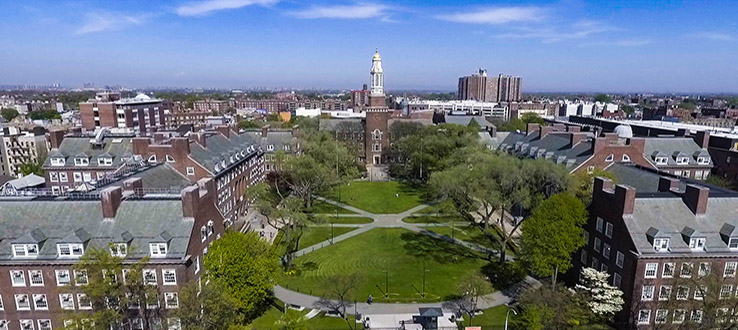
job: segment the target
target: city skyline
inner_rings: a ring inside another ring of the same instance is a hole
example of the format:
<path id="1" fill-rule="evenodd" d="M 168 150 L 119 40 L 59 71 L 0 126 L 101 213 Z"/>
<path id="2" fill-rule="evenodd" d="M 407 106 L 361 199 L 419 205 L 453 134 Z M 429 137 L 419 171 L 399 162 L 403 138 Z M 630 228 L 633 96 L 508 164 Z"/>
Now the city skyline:
<path id="1" fill-rule="evenodd" d="M 301 88 L 356 89 L 368 82 L 366 56 L 379 47 L 387 70 L 386 85 L 387 90 L 455 90 L 459 78 L 483 67 L 493 75 L 501 73 L 524 77 L 523 92 L 643 92 L 738 93 L 733 82 L 738 70 L 731 60 L 738 54 L 738 26 L 729 19 L 735 10 L 727 0 L 704 3 L 621 3 L 568 1 L 550 2 L 535 1 L 482 3 L 450 0 L 428 5 L 420 1 L 378 2 L 325 1 L 305 3 L 275 0 L 204 0 L 196 1 L 169 1 L 152 4 L 141 0 L 122 3 L 27 1 L 22 4 L 0 3 L 0 40 L 5 46 L 0 52 L 0 84 L 59 84 L 80 87 L 85 81 L 101 85 L 238 88 L 264 86 Z"/>

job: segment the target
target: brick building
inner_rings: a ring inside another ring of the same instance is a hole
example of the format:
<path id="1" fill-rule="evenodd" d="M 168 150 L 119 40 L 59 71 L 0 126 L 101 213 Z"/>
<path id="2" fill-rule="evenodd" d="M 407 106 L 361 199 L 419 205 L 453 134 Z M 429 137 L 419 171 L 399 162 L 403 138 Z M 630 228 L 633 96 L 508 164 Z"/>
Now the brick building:
<path id="1" fill-rule="evenodd" d="M 45 157 L 49 150 L 45 136 L 45 129 L 42 127 L 37 127 L 30 131 L 23 131 L 14 127 L 3 127 L 0 137 L 0 175 L 8 175 L 17 177 L 21 175 L 20 166 L 25 163 L 37 163 Z"/>
<path id="2" fill-rule="evenodd" d="M 246 134 L 260 146 L 261 150 L 265 152 L 264 160 L 264 167 L 267 172 L 278 170 L 275 163 L 276 153 L 280 151 L 287 155 L 294 154 L 299 154 L 301 150 L 299 141 L 297 137 L 297 129 L 294 128 L 290 130 L 280 129 L 272 129 L 268 126 L 264 126 L 259 130 L 250 130 L 242 134 Z"/>
<path id="3" fill-rule="evenodd" d="M 121 99 L 120 94 L 107 92 L 105 93 L 98 93 L 95 98 L 80 103 L 80 115 L 83 128 L 90 130 L 94 130 L 100 128 L 115 128 L 126 129 L 134 132 L 149 133 L 164 128 L 166 124 L 164 107 L 162 100 L 152 98 L 143 93 L 139 94 L 132 98 L 127 98 Z"/>
<path id="4" fill-rule="evenodd" d="M 617 327 L 622 329 L 697 328 L 704 318 L 717 316 L 707 314 L 706 305 L 716 304 L 711 312 L 733 318 L 733 310 L 726 300 L 722 305 L 720 300 L 734 295 L 738 284 L 736 273 L 738 262 L 738 236 L 735 206 L 738 202 L 738 193 L 714 186 L 707 186 L 695 181 L 642 169 L 620 168 L 618 172 L 626 171 L 629 175 L 617 177 L 627 183 L 614 186 L 609 179 L 595 178 L 592 203 L 589 208 L 590 217 L 585 229 L 586 246 L 573 256 L 574 267 L 569 274 L 569 280 L 574 282 L 585 266 L 609 273 L 611 283 L 624 292 L 624 309 L 615 318 Z M 718 281 L 708 285 L 707 278 L 712 274 Z"/>
<path id="5" fill-rule="evenodd" d="M 201 279 L 203 259 L 208 245 L 225 233 L 224 219 L 215 206 L 217 195 L 215 179 L 204 179 L 176 194 L 147 194 L 140 179 L 130 179 L 121 187 L 112 187 L 82 199 L 52 199 L 28 196 L 24 198 L 0 198 L 0 225 L 3 229 L 0 233 L 0 329 L 17 330 L 37 329 L 42 330 L 63 328 L 70 313 L 83 315 L 93 309 L 92 304 L 78 288 L 88 282 L 87 274 L 73 269 L 80 257 L 91 247 L 107 249 L 114 255 L 123 257 L 125 263 L 134 263 L 145 257 L 150 258 L 144 270 L 146 282 L 156 286 L 158 293 L 157 305 L 146 306 L 146 314 L 155 314 L 153 322 L 169 329 L 180 329 L 179 322 L 170 312 L 180 306 L 179 291 L 182 286 Z M 141 329 L 144 309 L 130 309 L 124 327 L 128 329 Z M 124 273 L 115 275 L 125 278 Z"/>
<path id="6" fill-rule="evenodd" d="M 522 78 L 520 77 L 505 75 L 501 74 L 495 77 L 488 77 L 486 69 L 479 69 L 478 73 L 468 76 L 460 77 L 459 79 L 457 96 L 459 100 L 473 100 L 487 102 L 517 102 L 521 100 L 522 96 L 521 90 L 522 84 Z"/>

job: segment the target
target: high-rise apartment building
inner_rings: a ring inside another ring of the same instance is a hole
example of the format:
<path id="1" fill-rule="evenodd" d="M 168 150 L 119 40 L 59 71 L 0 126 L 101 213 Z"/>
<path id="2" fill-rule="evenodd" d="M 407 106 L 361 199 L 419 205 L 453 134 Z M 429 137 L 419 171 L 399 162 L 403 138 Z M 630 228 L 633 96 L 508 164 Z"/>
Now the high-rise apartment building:
<path id="1" fill-rule="evenodd" d="M 83 127 L 89 130 L 93 130 L 101 127 L 127 129 L 136 132 L 149 133 L 157 129 L 165 127 L 165 114 L 162 100 L 152 98 L 144 94 L 139 94 L 132 98 L 127 98 L 121 99 L 118 93 L 103 92 L 96 95 L 95 99 L 91 99 L 86 102 L 80 103 L 80 115 Z"/>
<path id="2" fill-rule="evenodd" d="M 458 91 L 458 98 L 461 100 L 473 100 L 487 102 L 516 102 L 521 100 L 522 77 L 510 76 L 501 74 L 496 77 L 488 77 L 486 69 L 479 69 L 478 73 L 472 75 L 459 78 Z"/>
<path id="3" fill-rule="evenodd" d="M 45 158 L 48 151 L 47 140 L 46 142 L 45 131 L 42 127 L 37 127 L 32 131 L 21 131 L 14 127 L 5 127 L 0 133 L 0 174 L 15 176 L 21 176 L 20 166 L 25 163 L 36 163 Z"/>

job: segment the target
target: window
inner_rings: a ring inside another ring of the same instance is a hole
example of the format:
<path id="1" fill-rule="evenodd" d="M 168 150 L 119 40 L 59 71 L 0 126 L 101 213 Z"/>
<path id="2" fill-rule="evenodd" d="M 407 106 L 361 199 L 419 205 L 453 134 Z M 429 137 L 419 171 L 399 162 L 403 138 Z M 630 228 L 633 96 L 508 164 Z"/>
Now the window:
<path id="1" fill-rule="evenodd" d="M 128 274 L 130 271 L 130 269 L 125 268 L 121 270 L 122 275 L 122 279 L 123 283 L 127 283 L 128 275 Z"/>
<path id="2" fill-rule="evenodd" d="M 616 254 L 616 266 L 620 267 L 621 268 L 623 267 L 624 259 L 624 254 L 619 251 L 617 251 Z"/>
<path id="3" fill-rule="evenodd" d="M 154 309 L 159 308 L 159 301 L 158 296 L 149 297 L 147 293 L 146 296 L 146 308 L 149 309 Z"/>
<path id="4" fill-rule="evenodd" d="M 188 176 L 193 176 L 195 175 L 195 171 L 194 167 L 186 167 L 186 172 Z"/>
<path id="5" fill-rule="evenodd" d="M 601 266 L 600 271 L 603 272 L 607 272 L 608 270 L 608 266 L 604 263 L 602 263 Z"/>
<path id="6" fill-rule="evenodd" d="M 698 276 L 702 277 L 705 276 L 709 275 L 711 267 L 711 264 L 706 262 L 702 262 L 704 263 L 700 263 L 698 270 Z"/>
<path id="7" fill-rule="evenodd" d="M 588 246 L 589 244 L 589 239 L 590 237 L 589 232 L 585 231 L 584 234 L 585 242 L 585 246 Z"/>
<path id="8" fill-rule="evenodd" d="M 273 151 L 274 149 L 274 145 L 271 144 L 267 146 L 267 151 Z"/>
<path id="9" fill-rule="evenodd" d="M 705 238 L 691 238 L 690 241 L 689 247 L 694 251 L 703 251 L 705 247 Z"/>
<path id="10" fill-rule="evenodd" d="M 214 233 L 214 223 L 211 219 L 207 224 L 207 233 L 208 237 Z"/>
<path id="11" fill-rule="evenodd" d="M 81 157 L 77 157 L 79 158 L 75 158 L 74 161 L 75 166 L 88 166 L 89 164 L 89 159 L 87 158 Z"/>
<path id="12" fill-rule="evenodd" d="M 206 226 L 202 225 L 200 230 L 201 236 L 201 242 L 204 242 L 207 238 L 207 231 Z"/>
<path id="13" fill-rule="evenodd" d="M 21 287 L 26 286 L 25 277 L 25 273 L 21 270 L 11 270 L 10 273 L 12 286 L 15 287 Z"/>
<path id="14" fill-rule="evenodd" d="M 602 232 L 603 230 L 603 225 L 604 221 L 603 219 L 598 217 L 597 220 L 596 225 L 596 229 L 598 232 Z"/>
<path id="15" fill-rule="evenodd" d="M 59 181 L 62 182 L 68 182 L 68 176 L 66 172 L 59 172 Z"/>
<path id="16" fill-rule="evenodd" d="M 612 162 L 614 160 L 614 156 L 613 154 L 609 154 L 606 158 L 605 161 L 608 162 Z"/>
<path id="17" fill-rule="evenodd" d="M 698 157 L 697 160 L 698 164 L 703 165 L 708 165 L 710 161 L 710 158 L 708 157 Z"/>
<path id="18" fill-rule="evenodd" d="M 92 304 L 91 299 L 88 298 L 86 294 L 82 293 L 78 293 L 77 296 L 78 305 L 80 310 L 91 310 L 92 308 Z"/>
<path id="19" fill-rule="evenodd" d="M 155 154 L 149 157 L 147 161 L 150 163 L 154 163 L 157 162 L 157 158 Z"/>
<path id="20" fill-rule="evenodd" d="M 144 284 L 151 285 L 155 285 L 157 284 L 157 280 L 156 271 L 152 269 L 144 269 L 143 272 L 143 276 Z"/>
<path id="21" fill-rule="evenodd" d="M 15 294 L 14 298 L 15 296 L 16 309 L 20 311 L 27 311 L 31 310 L 31 307 L 29 298 L 27 294 Z"/>
<path id="22" fill-rule="evenodd" d="M 674 310 L 674 311 L 672 319 L 672 323 L 676 324 L 680 324 L 684 322 L 685 320 L 686 315 L 686 311 L 682 309 L 681 309 Z"/>
<path id="23" fill-rule="evenodd" d="M 199 273 L 200 269 L 200 259 L 198 255 L 195 259 L 194 263 L 195 269 L 195 274 Z"/>
<path id="24" fill-rule="evenodd" d="M 659 252 L 668 251 L 669 247 L 669 239 L 667 238 L 658 238 L 654 239 L 654 250 Z"/>
<path id="25" fill-rule="evenodd" d="M 613 227 L 612 223 L 608 222 L 607 221 L 605 228 L 605 236 L 612 239 Z"/>
<path id="26" fill-rule="evenodd" d="M 163 284 L 166 285 L 175 285 L 177 284 L 176 277 L 176 270 L 174 269 L 163 269 L 162 272 Z"/>
<path id="27" fill-rule="evenodd" d="M 658 263 L 648 263 L 646 264 L 645 273 L 645 278 L 656 278 L 657 271 L 658 267 Z"/>
<path id="28" fill-rule="evenodd" d="M 163 295 L 165 295 L 165 307 L 168 309 L 175 309 L 179 307 L 178 294 L 179 293 L 173 292 L 167 292 Z"/>
<path id="29" fill-rule="evenodd" d="M 83 172 L 83 181 L 86 182 L 90 182 L 92 181 L 92 177 L 91 172 Z"/>
<path id="30" fill-rule="evenodd" d="M 55 157 L 51 158 L 51 165 L 54 166 L 64 166 L 65 164 L 65 159 L 62 157 Z"/>
<path id="31" fill-rule="evenodd" d="M 671 278 L 674 276 L 675 268 L 675 263 L 664 263 L 663 266 L 662 277 L 665 278 Z"/>
<path id="32" fill-rule="evenodd" d="M 689 287 L 685 286 L 679 286 L 677 287 L 676 298 L 678 300 L 687 300 L 689 296 Z"/>
<path id="33" fill-rule="evenodd" d="M 131 322 L 131 330 L 143 330 L 143 322 L 141 318 L 134 318 L 130 320 Z"/>
<path id="34" fill-rule="evenodd" d="M 737 265 L 738 267 L 738 262 L 726 262 L 725 264 L 724 277 L 735 277 L 736 271 Z"/>
<path id="35" fill-rule="evenodd" d="M 609 260 L 611 249 L 609 244 L 605 243 L 603 245 L 602 254 L 604 258 Z"/>
<path id="36" fill-rule="evenodd" d="M 629 156 L 630 155 L 624 154 L 622 156 L 622 162 L 630 162 L 631 160 Z"/>
<path id="37" fill-rule="evenodd" d="M 642 288 L 642 298 L 640 298 L 644 301 L 649 301 L 653 300 L 654 290 L 654 286 L 652 285 L 644 285 Z"/>
<path id="38" fill-rule="evenodd" d="M 689 278 L 692 276 L 693 268 L 693 264 L 689 262 L 684 262 L 686 263 L 682 263 L 682 267 L 681 269 L 680 276 L 685 278 Z"/>
<path id="39" fill-rule="evenodd" d="M 698 286 L 695 288 L 694 299 L 697 300 L 702 300 L 707 293 L 707 287 L 705 286 Z"/>
<path id="40" fill-rule="evenodd" d="M 581 252 L 581 256 L 580 260 L 582 264 L 586 266 L 587 262 L 587 252 L 586 250 L 582 250 Z"/>
<path id="41" fill-rule="evenodd" d="M 667 316 L 668 314 L 668 310 L 662 309 L 658 309 L 656 312 L 654 320 L 655 320 L 655 323 L 660 324 L 666 323 Z"/>
<path id="42" fill-rule="evenodd" d="M 69 293 L 65 293 L 67 294 L 59 294 L 59 298 L 61 309 L 66 310 L 74 310 L 75 308 L 73 296 L 73 294 Z"/>
<path id="43" fill-rule="evenodd" d="M 34 330 L 34 321 L 29 319 L 21 319 L 23 320 L 19 320 L 20 328 L 22 330 Z"/>
<path id="44" fill-rule="evenodd" d="M 152 257 L 165 257 L 167 253 L 167 244 L 165 243 L 151 243 L 150 246 L 150 253 Z"/>
<path id="45" fill-rule="evenodd" d="M 650 322 L 650 320 L 651 310 L 640 310 L 639 313 L 638 320 L 638 324 L 649 324 Z"/>
<path id="46" fill-rule="evenodd" d="M 658 300 L 663 301 L 669 300 L 671 295 L 672 287 L 668 285 L 662 285 L 660 287 Z"/>
<path id="47" fill-rule="evenodd" d="M 733 286 L 729 284 L 726 284 L 721 286 L 720 294 L 719 298 L 721 299 L 725 299 L 730 297 L 732 293 L 732 290 Z"/>
<path id="48" fill-rule="evenodd" d="M 601 240 L 599 238 L 595 237 L 595 242 L 594 249 L 596 252 L 600 252 L 601 250 Z"/>
<path id="49" fill-rule="evenodd" d="M 37 244 L 13 244 L 12 247 L 14 257 L 37 257 L 39 252 Z"/>
<path id="50" fill-rule="evenodd" d="M 127 244 L 125 243 L 112 243 L 109 245 L 110 251 L 112 256 L 119 257 L 125 257 L 127 254 Z"/>
<path id="51" fill-rule="evenodd" d="M 4 306 L 2 298 L 2 296 L 0 296 L 0 311 L 4 311 Z M 2 329 L 1 327 L 0 329 Z"/>
<path id="52" fill-rule="evenodd" d="M 75 279 L 76 285 L 86 285 L 89 283 L 88 279 L 88 275 L 86 270 L 74 270 Z"/>
<path id="53" fill-rule="evenodd" d="M 690 317 L 693 322 L 697 323 L 701 323 L 703 316 L 703 312 L 700 310 L 696 310 L 692 311 L 691 317 Z"/>
<path id="54" fill-rule="evenodd" d="M 112 158 L 108 157 L 102 157 L 104 158 L 99 158 L 98 161 L 99 165 L 104 166 L 112 166 L 113 162 Z"/>
<path id="55" fill-rule="evenodd" d="M 58 286 L 63 286 L 70 285 L 71 281 L 70 274 L 69 270 L 55 270 L 57 285 Z"/>
<path id="56" fill-rule="evenodd" d="M 655 160 L 657 165 L 666 165 L 667 163 L 667 157 L 656 157 Z"/>
<path id="57" fill-rule="evenodd" d="M 168 330 L 181 330 L 180 318 L 168 318 Z"/>
<path id="58" fill-rule="evenodd" d="M 174 163 L 175 161 L 174 157 L 168 154 L 166 156 L 166 162 L 170 163 Z"/>
<path id="59" fill-rule="evenodd" d="M 29 277 L 30 285 L 33 286 L 44 286 L 43 275 L 41 270 L 29 270 Z"/>
<path id="60" fill-rule="evenodd" d="M 730 238 L 729 241 L 728 245 L 730 249 L 738 249 L 738 238 Z"/>
<path id="61" fill-rule="evenodd" d="M 680 165 L 688 164 L 688 157 L 677 157 L 676 162 Z"/>
<path id="62" fill-rule="evenodd" d="M 61 244 L 57 244 L 58 255 L 61 257 L 81 257 L 84 253 L 84 248 L 82 244 L 69 244 L 63 243 Z"/>
<path id="63" fill-rule="evenodd" d="M 52 330 L 51 321 L 48 319 L 41 319 L 37 321 L 39 330 Z"/>
<path id="64" fill-rule="evenodd" d="M 82 176 L 81 172 L 73 172 L 73 176 L 74 182 L 82 182 Z"/>

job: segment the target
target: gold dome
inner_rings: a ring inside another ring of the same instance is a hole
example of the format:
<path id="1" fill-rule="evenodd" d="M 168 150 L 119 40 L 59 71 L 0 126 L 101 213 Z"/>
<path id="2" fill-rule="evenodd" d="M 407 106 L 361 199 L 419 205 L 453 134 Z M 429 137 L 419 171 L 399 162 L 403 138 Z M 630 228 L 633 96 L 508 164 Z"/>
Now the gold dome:
<path id="1" fill-rule="evenodd" d="M 373 57 L 373 60 L 381 60 L 380 53 L 379 55 L 378 50 L 375 50 L 375 53 Z"/>

